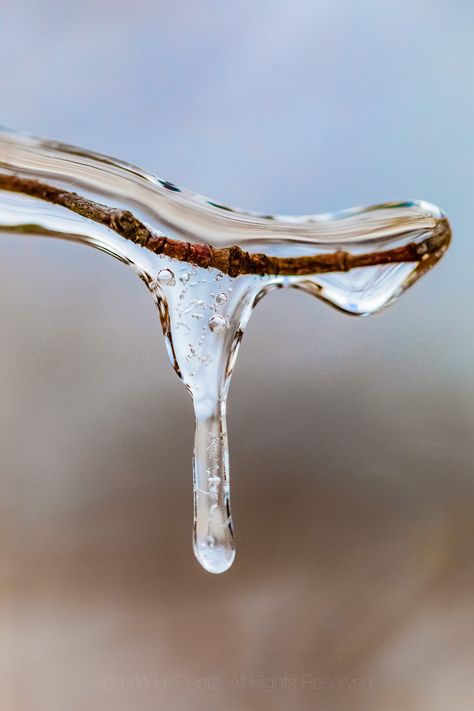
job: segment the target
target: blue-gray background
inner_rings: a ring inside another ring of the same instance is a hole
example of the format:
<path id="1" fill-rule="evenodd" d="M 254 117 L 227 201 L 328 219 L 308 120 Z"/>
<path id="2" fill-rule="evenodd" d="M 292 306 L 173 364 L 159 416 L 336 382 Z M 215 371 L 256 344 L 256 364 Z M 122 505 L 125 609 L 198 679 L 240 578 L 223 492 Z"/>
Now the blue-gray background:
<path id="1" fill-rule="evenodd" d="M 387 312 L 370 320 L 349 319 L 300 293 L 278 292 L 263 301 L 249 324 L 232 385 L 229 408 L 234 509 L 240 553 L 234 569 L 221 578 L 208 576 L 195 565 L 190 548 L 192 416 L 190 399 L 169 366 L 152 301 L 136 277 L 108 257 L 74 245 L 4 236 L 0 272 L 0 555 L 0 583 L 2 704 L 17 711 L 190 709 L 334 709 L 441 711 L 472 707 L 472 594 L 474 411 L 473 245 L 472 222 L 474 155 L 474 6 L 466 0 L 349 0 L 124 2 L 3 1 L 0 6 L 0 123 L 120 157 L 225 203 L 270 212 L 308 213 L 397 199 L 422 198 L 443 206 L 451 219 L 455 239 L 443 262 Z"/>

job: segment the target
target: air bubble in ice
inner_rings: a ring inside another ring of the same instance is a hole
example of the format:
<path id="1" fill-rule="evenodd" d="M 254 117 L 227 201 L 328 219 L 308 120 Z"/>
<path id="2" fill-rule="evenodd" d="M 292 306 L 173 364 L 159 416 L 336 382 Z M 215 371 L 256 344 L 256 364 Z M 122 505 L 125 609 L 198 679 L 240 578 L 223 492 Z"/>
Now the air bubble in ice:
<path id="1" fill-rule="evenodd" d="M 218 315 L 214 315 L 209 319 L 208 326 L 210 331 L 214 333 L 220 332 L 226 328 L 226 322 L 223 316 Z"/>
<path id="2" fill-rule="evenodd" d="M 165 286 L 174 286 L 176 282 L 175 281 L 174 273 L 169 269 L 165 268 L 160 270 L 157 275 L 156 280 L 158 284 Z"/>

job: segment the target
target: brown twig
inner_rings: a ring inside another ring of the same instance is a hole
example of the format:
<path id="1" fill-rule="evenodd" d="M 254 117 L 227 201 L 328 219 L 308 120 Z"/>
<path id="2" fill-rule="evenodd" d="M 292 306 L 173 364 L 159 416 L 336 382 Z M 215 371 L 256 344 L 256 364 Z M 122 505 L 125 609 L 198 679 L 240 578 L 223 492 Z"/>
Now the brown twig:
<path id="1" fill-rule="evenodd" d="M 354 254 L 340 250 L 332 253 L 295 257 L 276 257 L 258 253 L 250 253 L 236 246 L 225 248 L 215 248 L 208 244 L 196 244 L 169 238 L 155 233 L 133 215 L 130 211 L 106 206 L 69 191 L 36 180 L 23 178 L 16 175 L 0 174 L 0 190 L 22 193 L 66 208 L 84 217 L 108 227 L 121 236 L 156 253 L 205 268 L 214 268 L 233 277 L 246 274 L 298 276 L 340 271 L 344 272 L 360 267 L 408 262 L 425 262 L 428 269 L 449 245 L 450 231 L 448 220 L 444 219 L 440 221 L 429 237 L 417 242 L 413 241 L 403 246 L 378 252 Z"/>

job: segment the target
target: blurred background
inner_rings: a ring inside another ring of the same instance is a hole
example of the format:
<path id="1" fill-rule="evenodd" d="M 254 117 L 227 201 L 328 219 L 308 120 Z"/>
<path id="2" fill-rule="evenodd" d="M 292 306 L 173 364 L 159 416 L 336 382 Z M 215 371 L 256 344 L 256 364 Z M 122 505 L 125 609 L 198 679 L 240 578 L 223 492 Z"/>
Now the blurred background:
<path id="1" fill-rule="evenodd" d="M 0 265 L 0 699 L 2 708 L 23 711 L 101 709 L 105 711 L 281 709 L 463 711 L 473 708 L 473 549 L 474 369 L 472 208 L 474 193 L 474 5 L 466 0 L 307 0 L 225 3 L 209 0 L 82 2 L 3 0 L 0 10 L 1 124 L 117 156 L 219 201 L 265 212 L 308 213 L 407 198 L 422 198 L 441 205 L 451 218 L 455 241 L 443 261 L 386 313 L 367 319 L 353 320 L 298 292 L 275 292 L 260 304 L 248 326 L 232 383 L 229 405 L 233 506 L 238 538 L 238 557 L 232 571 L 217 578 L 202 571 L 192 556 L 192 402 L 169 365 L 153 300 L 134 274 L 107 256 L 77 245 L 3 235 Z"/>

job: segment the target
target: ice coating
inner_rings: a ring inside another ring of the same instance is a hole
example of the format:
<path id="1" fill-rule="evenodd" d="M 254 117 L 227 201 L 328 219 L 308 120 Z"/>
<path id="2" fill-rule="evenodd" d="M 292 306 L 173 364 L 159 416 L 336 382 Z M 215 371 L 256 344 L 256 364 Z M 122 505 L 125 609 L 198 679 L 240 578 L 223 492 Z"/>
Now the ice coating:
<path id="1" fill-rule="evenodd" d="M 83 242 L 113 255 L 133 268 L 150 290 L 158 307 L 171 363 L 192 395 L 196 422 L 193 464 L 194 498 L 193 548 L 197 559 L 208 572 L 221 573 L 230 567 L 235 556 L 234 533 L 230 504 L 229 459 L 226 423 L 226 407 L 231 375 L 241 338 L 255 303 L 273 287 L 297 287 L 352 315 L 368 315 L 382 309 L 439 260 L 449 243 L 449 224 L 438 207 L 422 202 L 396 203 L 326 215 L 303 217 L 271 217 L 229 209 L 119 162 L 63 145 L 0 131 L 0 174 L 31 177 L 68 190 L 81 190 L 81 194 L 115 207 L 125 207 L 156 232 L 216 246 L 241 245 L 251 252 L 263 252 L 271 256 L 293 257 L 341 251 L 355 255 L 376 252 L 413 243 L 419 247 L 420 260 L 293 276 L 274 274 L 243 274 L 233 277 L 212 268 L 205 268 L 155 253 L 123 237 L 107 227 L 61 207 L 19 193 L 0 190 L 0 230 L 57 237 Z M 436 237 L 436 248 L 428 253 L 426 243 Z"/>
<path id="2" fill-rule="evenodd" d="M 224 572 L 232 564 L 235 553 L 233 526 L 230 507 L 229 462 L 226 423 L 226 401 L 230 378 L 241 335 L 250 315 L 255 297 L 264 285 L 262 277 L 249 276 L 233 279 L 212 269 L 202 269 L 160 256 L 158 260 L 175 276 L 165 284 L 158 279 L 149 284 L 155 294 L 160 310 L 164 332 L 170 357 L 179 375 L 192 395 L 195 414 L 195 436 L 193 466 L 194 498 L 194 525 L 193 542 L 195 555 L 205 569 L 214 573 Z M 162 267 L 157 275 L 164 273 Z"/>

